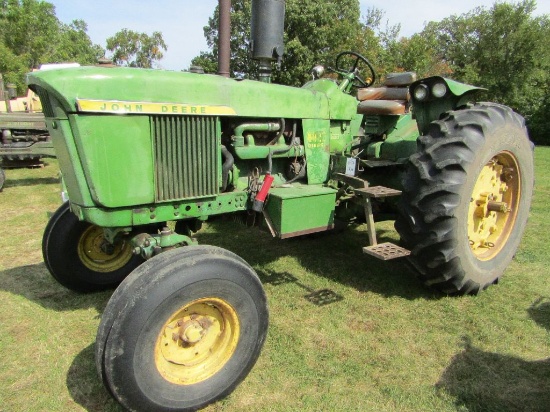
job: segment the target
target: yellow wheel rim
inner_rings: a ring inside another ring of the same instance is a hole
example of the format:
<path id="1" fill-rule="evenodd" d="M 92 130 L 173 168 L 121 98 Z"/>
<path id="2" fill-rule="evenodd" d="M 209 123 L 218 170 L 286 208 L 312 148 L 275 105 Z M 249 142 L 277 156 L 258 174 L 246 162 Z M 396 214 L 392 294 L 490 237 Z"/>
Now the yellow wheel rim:
<path id="1" fill-rule="evenodd" d="M 203 298 L 194 301 L 184 306 L 174 313 L 164 325 L 161 330 L 155 346 L 155 363 L 159 372 L 167 381 L 180 385 L 189 385 L 205 381 L 217 373 L 228 361 L 234 354 L 240 335 L 240 326 L 237 314 L 234 308 L 225 301 L 218 298 Z"/>
<path id="2" fill-rule="evenodd" d="M 489 260 L 495 257 L 502 249 L 511 235 L 517 215 L 520 199 L 521 182 L 518 163 L 515 157 L 511 152 L 503 151 L 494 156 L 482 169 L 475 184 L 470 201 L 468 212 L 468 238 L 471 250 L 479 260 Z"/>
<path id="3" fill-rule="evenodd" d="M 88 268 L 93 271 L 101 273 L 109 273 L 117 270 L 123 267 L 128 263 L 132 256 L 132 249 L 129 242 L 122 241 L 118 242 L 113 245 L 107 245 L 106 241 L 103 234 L 103 229 L 93 224 L 84 231 L 79 240 L 77 247 L 77 253 L 82 263 Z"/>

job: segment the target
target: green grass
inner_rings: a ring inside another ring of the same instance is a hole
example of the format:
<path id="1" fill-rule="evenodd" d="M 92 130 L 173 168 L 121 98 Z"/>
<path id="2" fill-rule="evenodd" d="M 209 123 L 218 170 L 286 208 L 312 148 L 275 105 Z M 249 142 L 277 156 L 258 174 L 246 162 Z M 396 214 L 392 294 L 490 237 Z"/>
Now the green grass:
<path id="1" fill-rule="evenodd" d="M 208 225 L 199 236 L 200 243 L 226 247 L 246 259 L 260 275 L 269 299 L 271 320 L 268 338 L 259 361 L 246 380 L 228 398 L 208 407 L 206 411 L 303 411 L 548 411 L 550 401 L 550 226 L 550 148 L 536 148 L 536 189 L 530 219 L 521 247 L 501 282 L 478 296 L 448 298 L 422 286 L 402 262 L 381 262 L 360 253 L 368 239 L 364 226 L 336 234 L 326 234 L 282 241 L 272 239 L 267 233 L 222 219 Z M 95 374 L 93 347 L 97 325 L 111 293 L 81 295 L 65 290 L 50 277 L 41 258 L 41 235 L 47 220 L 46 211 L 54 211 L 60 203 L 56 161 L 41 169 L 7 170 L 7 183 L 0 197 L 0 327 L 0 411 L 121 411 L 120 407 L 110 398 Z M 389 222 L 377 225 L 382 238 L 397 239 Z M 329 290 L 323 296 L 315 292 Z"/>

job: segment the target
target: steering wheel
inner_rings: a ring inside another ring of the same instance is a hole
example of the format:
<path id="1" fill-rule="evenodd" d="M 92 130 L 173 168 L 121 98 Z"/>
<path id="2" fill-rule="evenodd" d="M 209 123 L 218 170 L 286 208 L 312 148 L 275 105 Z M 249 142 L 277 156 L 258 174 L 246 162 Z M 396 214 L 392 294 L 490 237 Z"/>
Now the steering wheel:
<path id="1" fill-rule="evenodd" d="M 350 51 L 345 51 L 337 55 L 335 63 L 337 72 L 345 74 L 352 73 L 354 74 L 353 87 L 369 87 L 375 82 L 376 78 L 376 74 L 372 65 L 365 57 L 358 53 Z M 370 77 L 365 80 L 360 76 L 358 68 L 360 63 L 364 63 L 370 71 Z M 353 65 L 349 68 L 345 68 L 341 67 L 342 62 L 342 58 L 350 56 L 353 60 Z"/>

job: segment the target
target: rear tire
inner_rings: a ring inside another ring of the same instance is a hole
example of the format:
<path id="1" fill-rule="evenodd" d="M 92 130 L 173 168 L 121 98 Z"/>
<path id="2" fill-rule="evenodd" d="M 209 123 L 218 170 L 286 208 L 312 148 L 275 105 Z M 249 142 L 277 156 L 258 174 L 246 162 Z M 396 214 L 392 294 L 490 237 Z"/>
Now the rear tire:
<path id="1" fill-rule="evenodd" d="M 165 252 L 147 261 L 126 278 L 107 305 L 96 344 L 103 352 L 96 351 L 96 362 L 104 364 L 100 369 L 111 393 L 126 409 L 139 411 L 188 411 L 195 410 L 228 395 L 246 376 L 258 358 L 267 334 L 268 314 L 266 297 L 259 279 L 251 267 L 231 254 L 206 253 L 194 254 L 182 248 Z"/>
<path id="2" fill-rule="evenodd" d="M 133 255 L 131 245 L 126 239 L 122 239 L 115 243 L 113 253 L 107 254 L 100 248 L 103 237 L 102 228 L 80 220 L 70 211 L 69 203 L 65 202 L 51 217 L 45 229 L 42 242 L 42 250 L 45 264 L 52 276 L 62 285 L 77 292 L 92 292 L 116 287 L 129 273 L 144 261 L 140 256 Z"/>
<path id="3" fill-rule="evenodd" d="M 500 278 L 516 252 L 527 221 L 533 191 L 534 173 L 532 144 L 529 139 L 523 118 L 507 107 L 489 103 L 482 103 L 467 109 L 450 112 L 447 117 L 431 124 L 428 134 L 419 138 L 419 152 L 411 156 L 404 180 L 401 215 L 395 223 L 404 245 L 411 250 L 410 262 L 426 284 L 435 287 L 448 294 L 461 294 L 478 293 Z"/>

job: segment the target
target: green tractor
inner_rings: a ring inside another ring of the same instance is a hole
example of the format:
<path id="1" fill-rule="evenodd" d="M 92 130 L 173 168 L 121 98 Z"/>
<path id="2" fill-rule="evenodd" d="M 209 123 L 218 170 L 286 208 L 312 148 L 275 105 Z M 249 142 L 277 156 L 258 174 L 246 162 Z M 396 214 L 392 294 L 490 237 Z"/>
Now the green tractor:
<path id="1" fill-rule="evenodd" d="M 96 362 L 99 375 L 112 396 L 129 410 L 181 411 L 197 409 L 229 394 L 246 377 L 259 355 L 268 329 L 268 308 L 262 285 L 250 265 L 234 253 L 214 246 L 198 245 L 193 235 L 210 216 L 240 213 L 255 214 L 275 237 L 284 239 L 333 229 L 338 222 L 367 221 L 368 237 L 362 247 L 365 253 L 383 259 L 406 257 L 423 282 L 448 294 L 475 294 L 498 281 L 515 253 L 527 221 L 533 189 L 533 152 L 523 118 L 504 105 L 472 102 L 479 89 L 437 76 L 418 80 L 413 72 L 388 75 L 382 85 L 374 88 L 375 72 L 369 60 L 354 52 L 339 53 L 332 71 L 339 80 L 323 77 L 323 67 L 313 69 L 314 79 L 298 89 L 269 83 L 271 62 L 282 57 L 283 0 L 254 0 L 252 55 L 260 61 L 261 81 L 231 79 L 215 75 L 122 68 L 79 67 L 32 73 L 28 78 L 29 87 L 39 95 L 69 198 L 51 218 L 44 232 L 43 253 L 46 266 L 57 281 L 74 291 L 87 292 L 119 285 L 104 311 L 96 339 Z M 393 214 L 401 245 L 377 242 L 374 220 Z M 361 266 L 368 272 L 369 256 Z"/>
<path id="2" fill-rule="evenodd" d="M 54 157 L 55 153 L 47 129 L 44 116 L 41 112 L 40 102 L 37 96 L 29 90 L 26 97 L 17 97 L 15 84 L 5 84 L 3 77 L 0 73 L 0 131 L 1 135 L 0 146 L 0 192 L 5 184 L 5 175 L 4 168 L 33 167 L 42 165 L 41 159 L 47 157 Z"/>

